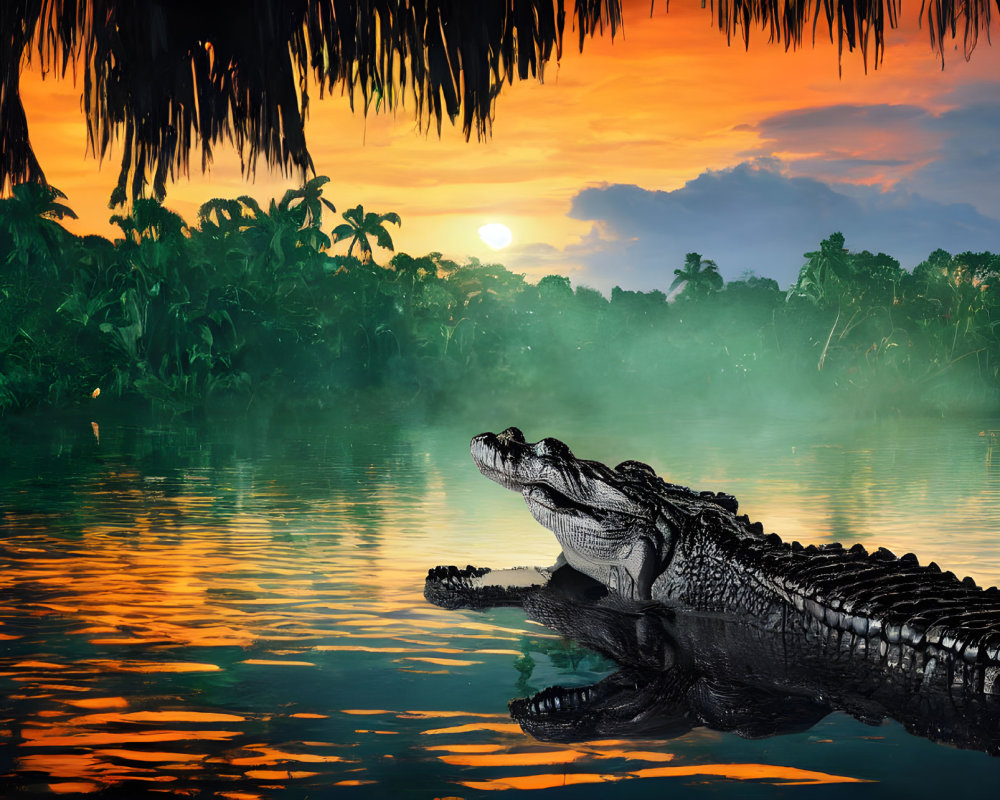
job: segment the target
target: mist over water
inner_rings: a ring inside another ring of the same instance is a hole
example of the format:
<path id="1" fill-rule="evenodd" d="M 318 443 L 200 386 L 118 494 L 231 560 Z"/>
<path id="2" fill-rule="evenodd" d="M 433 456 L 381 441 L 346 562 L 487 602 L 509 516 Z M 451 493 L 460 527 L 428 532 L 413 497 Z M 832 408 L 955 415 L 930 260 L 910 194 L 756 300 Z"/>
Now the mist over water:
<path id="1" fill-rule="evenodd" d="M 997 434 L 988 421 L 852 421 L 828 424 L 714 413 L 670 414 L 645 401 L 577 405 L 493 396 L 458 412 L 414 418 L 338 412 L 199 424 L 113 417 L 98 419 L 96 433 L 87 417 L 23 418 L 4 428 L 2 474 L 0 648 L 0 781 L 6 797 L 46 791 L 145 797 L 151 789 L 259 797 L 304 797 L 349 790 L 370 797 L 466 796 L 495 789 L 563 786 L 567 797 L 598 796 L 599 779 L 624 798 L 668 790 L 686 795 L 763 796 L 785 782 L 823 783 L 833 792 L 865 791 L 855 780 L 874 780 L 880 795 L 985 785 L 999 775 L 996 759 L 916 740 L 892 722 L 873 729 L 836 713 L 806 733 L 756 741 L 700 730 L 679 739 L 549 745 L 526 736 L 507 716 L 506 701 L 555 684 L 584 686 L 610 673 L 613 665 L 507 609 L 482 613 L 442 611 L 422 600 L 423 579 L 429 566 L 552 564 L 559 550 L 554 537 L 532 521 L 522 499 L 480 476 L 467 452 L 472 434 L 517 424 L 531 440 L 555 435 L 581 456 L 614 464 L 629 458 L 647 461 L 667 480 L 737 495 L 745 512 L 788 540 L 859 542 L 917 554 L 987 585 L 1000 581 L 994 522 L 1000 515 L 1000 474 L 992 458 Z"/>

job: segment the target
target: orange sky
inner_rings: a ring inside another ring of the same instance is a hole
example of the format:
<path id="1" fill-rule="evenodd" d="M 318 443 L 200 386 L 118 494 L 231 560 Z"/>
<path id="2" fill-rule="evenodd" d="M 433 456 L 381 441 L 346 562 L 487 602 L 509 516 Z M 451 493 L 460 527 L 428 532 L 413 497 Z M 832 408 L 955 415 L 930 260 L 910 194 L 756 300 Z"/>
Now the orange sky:
<path id="1" fill-rule="evenodd" d="M 573 196 L 586 186 L 630 182 L 646 189 L 675 190 L 706 170 L 730 167 L 754 155 L 773 153 L 789 164 L 831 144 L 802 142 L 799 151 L 770 151 L 753 124 L 778 112 L 837 104 L 914 104 L 938 113 L 948 106 L 948 93 L 964 87 L 988 86 L 995 95 L 1000 50 L 983 42 L 967 64 L 959 51 L 949 52 L 945 71 L 930 49 L 926 31 L 917 28 L 915 5 L 905 7 L 901 30 L 889 33 L 884 65 L 865 75 L 859 54 L 845 54 L 842 77 L 838 77 L 836 48 L 825 41 L 788 54 L 758 33 L 745 53 L 741 43 L 729 47 L 699 3 L 675 1 L 667 14 L 659 3 L 652 19 L 646 1 L 627 4 L 625 37 L 589 41 L 580 56 L 569 34 L 562 64 L 549 64 L 544 85 L 530 80 L 504 89 L 498 101 L 491 139 L 466 143 L 460 131 L 446 126 L 441 136 L 417 130 L 410 105 L 391 115 L 352 115 L 345 98 L 312 96 L 307 135 L 317 172 L 332 177 L 325 194 L 342 210 L 361 202 L 367 210 L 399 212 L 404 224 L 393 235 L 397 248 L 417 255 L 436 249 L 458 259 L 469 255 L 503 263 L 534 278 L 556 270 L 571 275 L 578 268 L 571 256 L 557 252 L 544 264 L 532 263 L 529 244 L 541 242 L 559 249 L 580 241 L 594 224 L 566 217 Z M 78 88 L 70 81 L 42 80 L 33 72 L 23 75 L 22 88 L 33 143 L 49 181 L 64 191 L 80 218 L 70 229 L 109 235 L 107 201 L 117 176 L 118 153 L 103 165 L 85 155 L 85 130 Z M 262 200 L 279 194 L 293 183 L 260 167 L 254 184 L 243 182 L 235 153 L 219 150 L 209 175 L 194 172 L 168 189 L 167 205 L 193 222 L 198 206 L 211 197 L 251 194 Z M 874 155 L 903 152 L 918 160 L 923 141 L 903 131 L 860 130 L 841 146 L 845 152 Z M 496 255 L 478 239 L 477 228 L 488 221 L 503 221 L 513 230 L 515 241 L 512 250 Z M 872 173 L 840 177 L 857 182 L 890 183 L 896 175 Z"/>

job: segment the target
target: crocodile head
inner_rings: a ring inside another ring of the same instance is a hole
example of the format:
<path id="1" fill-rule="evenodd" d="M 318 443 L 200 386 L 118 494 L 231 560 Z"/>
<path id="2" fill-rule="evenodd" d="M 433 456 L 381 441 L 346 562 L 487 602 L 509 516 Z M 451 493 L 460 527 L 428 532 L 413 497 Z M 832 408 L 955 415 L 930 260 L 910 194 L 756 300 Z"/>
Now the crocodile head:
<path id="1" fill-rule="evenodd" d="M 553 532 L 562 547 L 565 562 L 628 598 L 650 599 L 652 585 L 669 560 L 680 528 L 706 501 L 735 512 L 736 502 L 727 495 L 698 494 L 660 480 L 651 467 L 636 461 L 626 461 L 612 469 L 602 463 L 576 458 L 565 444 L 551 437 L 529 444 L 519 429 L 512 427 L 498 434 L 484 433 L 472 439 L 471 453 L 482 474 L 507 488 L 522 494 L 534 519 Z M 693 502 L 693 508 L 679 508 L 677 503 Z"/>

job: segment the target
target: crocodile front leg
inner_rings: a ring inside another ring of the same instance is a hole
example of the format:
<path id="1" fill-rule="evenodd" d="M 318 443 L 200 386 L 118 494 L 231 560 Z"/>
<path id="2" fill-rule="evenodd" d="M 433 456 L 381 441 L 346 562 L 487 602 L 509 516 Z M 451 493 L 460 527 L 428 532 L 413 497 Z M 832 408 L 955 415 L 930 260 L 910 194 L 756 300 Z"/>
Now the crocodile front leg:
<path id="1" fill-rule="evenodd" d="M 657 548 L 650 539 L 642 536 L 636 542 L 624 560 L 622 569 L 618 570 L 619 580 L 622 585 L 619 590 L 621 594 L 636 600 L 646 601 L 651 600 L 651 588 L 658 574 L 659 560 Z"/>
<path id="2" fill-rule="evenodd" d="M 467 608 L 487 608 L 501 606 L 521 606 L 526 594 L 539 589 L 548 584 L 552 576 L 552 570 L 538 567 L 522 567 L 494 570 L 485 567 L 479 568 L 470 565 L 463 569 L 452 566 L 439 566 L 429 570 L 425 583 L 424 595 L 427 600 L 434 604 L 448 609 Z"/>

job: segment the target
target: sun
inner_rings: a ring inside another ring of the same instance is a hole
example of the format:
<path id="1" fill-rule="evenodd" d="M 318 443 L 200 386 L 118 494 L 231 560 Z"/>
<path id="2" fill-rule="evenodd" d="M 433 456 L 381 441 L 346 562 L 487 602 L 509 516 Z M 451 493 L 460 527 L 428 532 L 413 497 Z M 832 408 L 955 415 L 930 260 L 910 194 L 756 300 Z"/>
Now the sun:
<path id="1" fill-rule="evenodd" d="M 479 236 L 488 246 L 494 250 L 500 250 L 510 245 L 513 238 L 511 230 L 505 225 L 501 223 L 489 223 L 482 226 L 478 229 Z"/>

